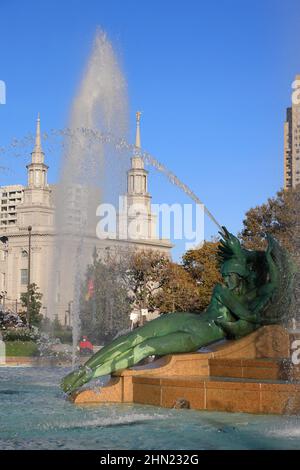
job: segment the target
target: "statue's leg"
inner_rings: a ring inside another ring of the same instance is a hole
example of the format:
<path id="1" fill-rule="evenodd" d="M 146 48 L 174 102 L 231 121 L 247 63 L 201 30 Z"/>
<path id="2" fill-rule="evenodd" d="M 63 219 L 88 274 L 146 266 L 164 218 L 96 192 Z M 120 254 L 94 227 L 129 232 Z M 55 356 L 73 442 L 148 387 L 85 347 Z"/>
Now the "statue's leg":
<path id="1" fill-rule="evenodd" d="M 121 353 L 141 343 L 148 338 L 165 336 L 165 335 L 173 333 L 178 330 L 178 318 L 188 321 L 188 315 L 184 313 L 180 314 L 172 313 L 161 316 L 130 332 L 117 338 L 93 355 L 85 364 L 85 366 L 92 368 L 100 363 L 104 363 L 108 358 L 112 359 L 116 357 Z"/>
<path id="2" fill-rule="evenodd" d="M 139 339 L 141 343 L 145 339 L 141 336 L 137 337 L 131 333 L 118 338 L 100 350 L 89 359 L 85 363 L 85 364 L 74 370 L 64 377 L 61 383 L 61 386 L 64 391 L 67 392 L 72 389 L 76 383 L 81 382 L 82 379 L 84 384 L 88 375 L 91 376 L 95 368 L 100 364 L 105 363 L 108 359 L 114 359 L 131 348 L 133 344 L 138 344 Z"/>
<path id="3" fill-rule="evenodd" d="M 147 323 L 147 324 L 133 331 L 114 340 L 95 354 L 82 366 L 78 369 L 71 372 L 62 380 L 61 386 L 64 391 L 67 392 L 82 378 L 84 381 L 87 375 L 92 375 L 95 368 L 109 360 L 114 360 L 122 354 L 133 348 L 144 341 L 148 338 L 165 336 L 172 333 L 178 329 L 178 323 L 176 320 L 178 317 L 182 319 L 186 322 L 188 318 L 187 314 L 182 314 L 179 316 L 175 314 L 169 314 Z"/>
<path id="4" fill-rule="evenodd" d="M 139 344 L 120 354 L 116 357 L 98 365 L 93 371 L 88 370 L 85 375 L 81 375 L 70 387 L 67 391 L 73 392 L 84 384 L 93 379 L 101 376 L 108 375 L 116 371 L 128 368 L 133 366 L 142 360 L 152 355 L 164 355 L 168 354 L 189 352 L 197 350 L 202 344 L 199 344 L 199 340 L 196 335 L 183 332 L 177 332 L 162 337 L 150 338 L 145 340 Z"/>
<path id="5" fill-rule="evenodd" d="M 129 335 L 125 335 L 124 337 L 119 338 L 100 350 L 89 359 L 85 363 L 85 364 L 74 370 L 64 377 L 61 383 L 61 388 L 66 392 L 72 389 L 75 384 L 76 383 L 81 381 L 81 378 L 85 383 L 88 375 L 92 375 L 94 368 L 100 363 L 104 363 L 108 357 L 112 359 L 118 356 L 122 353 L 127 351 L 131 346 L 132 342 L 134 342 L 134 338 Z M 140 339 L 143 341 L 144 337 Z"/>
<path id="6" fill-rule="evenodd" d="M 164 355 L 168 354 L 190 352 L 199 348 L 200 346 L 196 336 L 189 333 L 181 332 L 177 332 L 161 337 L 151 338 L 144 341 L 127 352 L 118 357 L 114 360 L 108 361 L 96 369 L 95 377 L 106 375 L 121 369 L 131 367 L 146 358 L 152 355 Z"/>

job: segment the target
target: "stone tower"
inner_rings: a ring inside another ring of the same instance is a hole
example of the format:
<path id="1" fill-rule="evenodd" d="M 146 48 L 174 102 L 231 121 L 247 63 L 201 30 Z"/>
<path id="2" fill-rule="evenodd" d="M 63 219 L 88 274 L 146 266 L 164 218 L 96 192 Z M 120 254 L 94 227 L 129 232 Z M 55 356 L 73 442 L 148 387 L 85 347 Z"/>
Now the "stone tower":
<path id="1" fill-rule="evenodd" d="M 23 203 L 19 205 L 17 210 L 19 227 L 28 227 L 26 226 L 31 225 L 38 229 L 44 227 L 53 226 L 53 215 L 52 192 L 50 187 L 47 182 L 47 175 L 48 167 L 44 162 L 44 153 L 42 149 L 41 142 L 40 117 L 38 114 L 36 129 L 35 145 L 31 155 L 31 162 L 27 165 L 28 185 L 24 188 Z"/>
<path id="2" fill-rule="evenodd" d="M 144 167 L 144 162 L 141 156 L 141 143 L 140 124 L 141 112 L 136 112 L 136 132 L 135 149 L 134 154 L 131 158 L 131 167 L 127 173 L 127 193 L 124 199 L 123 215 L 120 215 L 120 229 L 122 238 L 127 238 L 124 227 L 126 224 L 128 238 L 139 240 L 147 240 L 157 238 L 156 233 L 156 216 L 151 211 L 151 196 L 148 191 L 148 172 Z M 125 225 L 122 228 L 122 221 Z"/>

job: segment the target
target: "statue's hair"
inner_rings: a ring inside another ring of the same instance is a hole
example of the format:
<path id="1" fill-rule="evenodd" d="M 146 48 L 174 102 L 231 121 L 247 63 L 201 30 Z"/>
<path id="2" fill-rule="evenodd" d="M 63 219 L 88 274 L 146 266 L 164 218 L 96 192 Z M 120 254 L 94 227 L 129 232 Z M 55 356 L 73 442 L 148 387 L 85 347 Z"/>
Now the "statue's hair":
<path id="1" fill-rule="evenodd" d="M 271 236 L 268 236 L 269 245 L 271 246 L 271 255 L 276 266 L 278 274 L 278 285 L 269 304 L 263 313 L 261 320 L 262 324 L 275 324 L 277 323 L 286 325 L 291 318 L 296 314 L 293 310 L 295 291 L 295 276 L 297 272 L 297 269 L 288 252 L 280 245 L 276 239 Z"/>
<path id="2" fill-rule="evenodd" d="M 295 276 L 297 272 L 296 266 L 291 259 L 289 254 L 278 242 L 274 237 L 268 235 L 268 247 L 277 271 L 277 285 L 271 298 L 268 305 L 259 315 L 259 323 L 263 325 L 272 324 L 281 324 L 286 325 L 291 318 L 295 315 L 293 308 L 295 308 Z M 223 232 L 219 232 L 222 237 L 220 243 L 218 253 L 218 259 L 221 266 L 235 259 L 240 261 L 241 265 L 244 263 L 252 274 L 248 278 L 248 283 L 251 280 L 258 289 L 268 283 L 269 279 L 269 268 L 265 251 L 253 250 L 248 250 L 242 247 L 239 240 L 233 235 L 229 233 L 225 227 L 223 227 Z M 247 283 L 247 277 L 245 279 Z"/>

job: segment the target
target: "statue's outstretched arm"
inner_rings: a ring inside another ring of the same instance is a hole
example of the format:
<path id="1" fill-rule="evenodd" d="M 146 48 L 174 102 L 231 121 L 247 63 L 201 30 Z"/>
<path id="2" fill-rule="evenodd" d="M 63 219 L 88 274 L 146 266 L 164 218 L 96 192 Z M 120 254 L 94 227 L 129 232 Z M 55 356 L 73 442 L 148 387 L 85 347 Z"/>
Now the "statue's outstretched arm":
<path id="1" fill-rule="evenodd" d="M 215 320 L 215 324 L 221 328 L 229 339 L 235 339 L 240 338 L 250 333 L 256 329 L 256 325 L 253 323 L 241 319 L 235 322 L 230 322 L 222 320 Z"/>
<path id="2" fill-rule="evenodd" d="M 221 285 L 217 285 L 214 291 L 214 294 L 219 301 L 229 309 L 231 313 L 239 319 L 242 319 L 246 321 L 256 323 L 256 318 L 255 314 L 246 307 L 245 304 L 240 301 L 236 295 L 232 293 L 229 289 Z"/>

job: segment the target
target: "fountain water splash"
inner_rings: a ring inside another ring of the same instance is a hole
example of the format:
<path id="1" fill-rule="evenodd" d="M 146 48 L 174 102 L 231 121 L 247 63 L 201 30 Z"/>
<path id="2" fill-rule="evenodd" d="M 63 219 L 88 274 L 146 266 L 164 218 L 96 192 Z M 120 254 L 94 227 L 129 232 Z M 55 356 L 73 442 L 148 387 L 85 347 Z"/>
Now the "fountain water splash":
<path id="1" fill-rule="evenodd" d="M 125 192 L 121 188 L 124 183 L 124 175 L 129 167 L 129 157 L 136 152 L 137 148 L 126 141 L 128 117 L 127 94 L 126 85 L 111 44 L 103 32 L 98 32 L 95 39 L 93 49 L 77 95 L 74 100 L 70 115 L 70 126 L 64 129 L 53 129 L 42 134 L 46 152 L 55 152 L 55 139 L 58 139 L 62 150 L 62 161 L 59 181 L 55 189 L 55 202 L 56 212 L 55 217 L 57 241 L 53 262 L 52 283 L 51 287 L 53 303 L 48 309 L 58 312 L 60 303 L 64 305 L 73 299 L 73 363 L 75 361 L 80 332 L 80 300 L 82 279 L 93 250 L 90 234 L 95 233 L 96 219 L 96 208 L 101 201 L 109 202 L 109 198 L 117 197 Z M 139 149 L 139 153 L 146 165 L 150 165 L 167 177 L 171 183 L 179 187 L 197 204 L 201 204 L 201 199 L 173 173 L 150 154 Z M 19 151 L 22 147 L 33 144 L 35 137 L 29 134 L 22 140 L 14 140 L 7 150 L 8 154 Z M 63 292 L 67 302 L 61 302 L 57 291 Z M 66 277 L 72 280 L 71 289 L 64 285 Z M 221 228 L 216 220 L 209 211 L 205 209 L 208 216 Z M 0 148 L 0 155 L 6 150 Z M 64 315 L 64 310 L 60 315 Z"/>
<path id="2" fill-rule="evenodd" d="M 55 133 L 64 137 L 64 150 L 59 183 L 55 192 L 56 222 L 56 231 L 58 235 L 58 241 L 54 265 L 53 279 L 55 280 L 57 270 L 65 276 L 69 275 L 72 281 L 69 288 L 69 294 L 65 292 L 68 288 L 62 275 L 59 290 L 70 297 L 73 301 L 73 365 L 76 361 L 76 355 L 80 334 L 80 307 L 81 283 L 92 254 L 93 248 L 90 241 L 89 234 L 95 232 L 96 216 L 96 208 L 104 196 L 105 188 L 104 182 L 108 180 L 106 161 L 108 157 L 104 142 L 100 139 L 92 139 L 84 132 L 72 132 L 67 130 Z M 111 44 L 104 33 L 98 31 L 95 38 L 93 48 L 77 95 L 74 99 L 70 115 L 70 129 L 86 128 L 101 129 L 106 133 L 112 133 L 120 138 L 124 138 L 127 130 L 127 95 L 126 84 Z M 117 171 L 112 182 L 113 189 L 109 188 L 111 192 L 115 193 L 120 182 L 120 176 Z"/>
<path id="3" fill-rule="evenodd" d="M 55 196 L 57 201 L 56 222 L 56 228 L 58 239 L 54 262 L 53 281 L 57 276 L 58 271 L 72 276 L 74 288 L 72 297 L 73 303 L 73 364 L 75 365 L 80 332 L 80 319 L 79 310 L 82 279 L 93 247 L 86 250 L 86 244 L 87 226 L 94 234 L 96 223 L 95 215 L 96 207 L 100 201 L 102 188 L 102 198 L 107 202 L 107 194 L 103 195 L 103 180 L 105 165 L 105 159 L 109 149 L 113 149 L 116 159 L 111 162 L 114 169 L 118 164 L 122 169 L 119 180 L 124 179 L 129 163 L 126 157 L 134 154 L 137 150 L 135 146 L 128 143 L 125 137 L 119 137 L 110 131 L 103 132 L 95 128 L 82 127 L 69 127 L 62 129 L 53 129 L 43 134 L 43 142 L 50 144 L 46 151 L 57 151 L 55 139 L 64 153 L 64 161 L 61 176 Z M 157 171 L 165 175 L 169 181 L 180 189 L 197 204 L 202 204 L 202 202 L 189 187 L 185 184 L 172 172 L 152 155 L 146 151 L 139 149 L 139 154 L 145 164 L 152 167 Z M 68 197 L 68 191 L 75 193 L 78 188 L 82 189 L 80 198 L 76 200 L 77 210 L 81 216 L 78 222 L 74 223 L 68 219 L 72 216 L 74 199 Z M 220 225 L 205 206 L 205 212 L 217 226 L 220 230 Z M 114 193 L 118 196 L 122 193 L 121 189 L 116 187 L 116 180 L 119 184 L 118 178 L 114 178 Z M 70 251 L 76 261 L 71 267 Z M 53 296 L 56 286 L 52 282 Z M 101 187 L 97 182 L 98 176 L 101 183 Z M 32 140 L 27 138 L 26 145 Z M 54 305 L 51 310 L 57 309 Z M 74 246 L 71 251 L 70 246 Z"/>
<path id="4" fill-rule="evenodd" d="M 42 137 L 44 142 L 50 141 L 56 137 L 60 137 L 77 140 L 79 143 L 78 135 L 82 134 L 87 139 L 91 139 L 101 143 L 103 145 L 112 145 L 117 151 L 127 150 L 132 154 L 136 151 L 136 147 L 132 144 L 128 143 L 125 139 L 118 139 L 113 135 L 109 133 L 103 133 L 95 129 L 80 127 L 82 128 L 77 128 L 51 129 L 49 133 L 44 133 Z M 183 182 L 171 171 L 154 156 L 147 151 L 139 149 L 139 155 L 143 160 L 145 164 L 152 167 L 166 176 L 169 181 L 180 189 L 197 204 L 203 204 L 205 212 L 207 215 L 218 228 L 222 230 L 220 223 L 216 219 L 199 197 L 195 194 L 193 190 Z M 26 141 L 26 145 L 34 142 L 34 135 L 32 135 L 30 139 Z M 11 147 L 0 149 L 0 153 L 9 151 Z M 64 149 L 66 146 L 66 142 L 61 141 L 59 145 Z M 47 148 L 48 152 L 54 151 L 54 146 Z M 20 139 L 20 147 L 24 144 Z"/>

